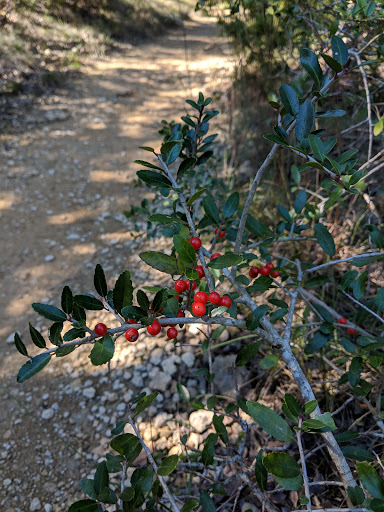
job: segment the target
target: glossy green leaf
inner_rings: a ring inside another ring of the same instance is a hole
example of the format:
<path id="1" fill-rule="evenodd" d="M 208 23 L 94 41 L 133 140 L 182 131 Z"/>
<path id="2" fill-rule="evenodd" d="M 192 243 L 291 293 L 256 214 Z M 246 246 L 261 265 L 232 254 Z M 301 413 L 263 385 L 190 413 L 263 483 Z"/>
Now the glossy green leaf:
<path id="1" fill-rule="evenodd" d="M 217 434 L 226 445 L 228 442 L 228 433 L 226 427 L 223 422 L 224 418 L 224 416 L 213 415 L 212 422 Z"/>
<path id="2" fill-rule="evenodd" d="M 307 200 L 307 195 L 306 190 L 301 190 L 297 196 L 294 203 L 294 208 L 296 213 L 299 214 L 303 209 Z"/>
<path id="3" fill-rule="evenodd" d="M 109 335 L 104 338 L 95 342 L 89 357 L 93 365 L 97 366 L 105 364 L 113 358 L 115 346 L 112 336 Z"/>
<path id="4" fill-rule="evenodd" d="M 364 487 L 373 497 L 377 499 L 384 500 L 384 481 L 380 477 L 374 467 L 365 462 L 358 462 L 356 463 L 358 475 L 361 482 Z"/>
<path id="5" fill-rule="evenodd" d="M 151 404 L 156 398 L 159 392 L 155 392 L 146 396 L 145 396 L 139 400 L 136 406 L 134 413 L 134 417 L 138 416 L 138 415 L 151 405 Z"/>
<path id="6" fill-rule="evenodd" d="M 325 146 L 321 139 L 318 136 L 311 134 L 308 137 L 311 149 L 316 159 L 317 159 L 321 162 L 323 162 L 325 158 L 326 155 L 325 150 Z"/>
<path id="7" fill-rule="evenodd" d="M 94 286 L 98 294 L 103 297 L 106 297 L 107 293 L 107 284 L 105 276 L 103 269 L 100 264 L 97 264 L 95 268 L 94 279 Z"/>
<path id="8" fill-rule="evenodd" d="M 191 243 L 180 235 L 174 235 L 173 240 L 176 250 L 180 259 L 184 262 L 189 265 L 195 263 L 196 259 L 196 252 Z"/>
<path id="9" fill-rule="evenodd" d="M 177 172 L 177 177 L 179 178 L 186 172 L 192 168 L 193 168 L 197 161 L 197 158 L 193 157 L 191 157 L 183 160 L 180 165 Z"/>
<path id="10" fill-rule="evenodd" d="M 120 499 L 125 502 L 127 502 L 132 501 L 135 496 L 135 490 L 131 487 L 126 487 L 120 495 Z"/>
<path id="11" fill-rule="evenodd" d="M 32 306 L 36 313 L 45 318 L 52 321 L 57 322 L 62 322 L 68 319 L 65 313 L 59 309 L 53 306 L 45 304 L 37 303 L 33 303 Z"/>
<path id="12" fill-rule="evenodd" d="M 236 357 L 236 361 L 235 362 L 236 366 L 243 366 L 249 363 L 258 353 L 260 346 L 260 342 L 255 342 L 257 343 L 251 343 L 242 348 L 238 353 Z"/>
<path id="13" fill-rule="evenodd" d="M 370 501 L 370 509 L 374 512 L 384 512 L 384 499 L 374 499 Z"/>
<path id="14" fill-rule="evenodd" d="M 259 305 L 253 312 L 252 317 L 250 317 L 247 321 L 247 327 L 249 330 L 253 330 L 259 327 L 261 319 L 265 316 L 269 309 L 269 306 L 265 305 Z"/>
<path id="15" fill-rule="evenodd" d="M 300 408 L 298 403 L 294 396 L 288 393 L 287 392 L 284 396 L 284 401 L 291 413 L 297 418 L 300 412 Z"/>
<path id="16" fill-rule="evenodd" d="M 134 160 L 134 163 L 136 163 L 142 166 L 147 167 L 149 168 L 158 170 L 162 171 L 164 170 L 160 167 L 152 163 L 147 162 L 142 160 Z"/>
<path id="17" fill-rule="evenodd" d="M 373 456 L 366 450 L 358 446 L 344 446 L 341 448 L 345 457 L 348 458 L 361 462 L 373 462 L 377 459 Z"/>
<path id="18" fill-rule="evenodd" d="M 213 464 L 214 461 L 215 445 L 218 439 L 218 437 L 216 434 L 210 433 L 204 442 L 204 447 L 202 453 L 202 461 L 205 466 Z"/>
<path id="19" fill-rule="evenodd" d="M 179 274 L 180 272 L 180 267 L 177 262 L 175 257 L 160 252 L 152 251 L 147 251 L 139 254 L 140 258 L 147 264 L 153 268 L 162 272 L 172 275 Z"/>
<path id="20" fill-rule="evenodd" d="M 303 68 L 307 71 L 310 76 L 319 87 L 322 82 L 323 78 L 323 74 L 317 58 L 315 54 L 311 50 L 307 48 L 300 49 L 300 62 Z"/>
<path id="21" fill-rule="evenodd" d="M 240 197 L 238 192 L 233 192 L 227 199 L 224 205 L 223 210 L 223 218 L 226 219 L 230 218 L 236 211 L 239 205 L 239 203 Z"/>
<path id="22" fill-rule="evenodd" d="M 141 453 L 142 447 L 137 437 L 132 434 L 128 433 L 126 434 L 122 434 L 113 439 L 110 443 L 111 448 L 116 451 L 122 456 L 126 458 L 128 464 L 131 464 L 139 455 Z"/>
<path id="23" fill-rule="evenodd" d="M 99 511 L 99 508 L 98 503 L 92 500 L 88 499 L 84 500 L 77 501 L 68 508 L 68 512 L 95 512 Z"/>
<path id="24" fill-rule="evenodd" d="M 345 44 L 341 38 L 335 35 L 334 34 L 331 38 L 331 45 L 333 54 L 333 58 L 337 61 L 343 66 L 346 64 L 349 58 L 348 50 Z"/>
<path id="25" fill-rule="evenodd" d="M 286 111 L 290 114 L 294 116 L 298 113 L 300 105 L 298 96 L 295 90 L 291 86 L 284 84 L 282 84 L 279 89 L 279 95 L 283 105 Z"/>
<path id="26" fill-rule="evenodd" d="M 260 369 L 265 370 L 274 367 L 277 363 L 279 359 L 279 356 L 275 354 L 269 354 L 262 359 L 259 364 Z"/>
<path id="27" fill-rule="evenodd" d="M 313 128 L 315 117 L 315 113 L 313 105 L 311 101 L 308 98 L 300 107 L 297 117 L 295 131 L 297 139 L 300 143 L 304 138 L 307 138 L 311 132 Z"/>
<path id="28" fill-rule="evenodd" d="M 260 426 L 264 430 L 270 435 L 281 441 L 292 441 L 294 438 L 293 434 L 287 422 L 275 412 L 262 404 L 248 400 L 247 405 L 251 416 Z"/>
<path id="29" fill-rule="evenodd" d="M 80 294 L 74 296 L 74 300 L 75 304 L 84 309 L 89 310 L 100 310 L 104 309 L 104 307 L 100 300 L 96 299 L 97 298 L 92 295 L 88 294 Z"/>
<path id="30" fill-rule="evenodd" d="M 113 296 L 114 306 L 116 311 L 121 312 L 124 307 L 132 305 L 133 297 L 133 287 L 131 279 L 131 275 L 129 271 L 125 270 L 118 278 L 115 284 L 113 292 Z"/>
<path id="31" fill-rule="evenodd" d="M 281 478 L 277 476 L 275 476 L 276 482 L 284 488 L 284 489 L 292 491 L 299 491 L 303 486 L 303 479 L 301 475 L 291 478 Z"/>
<path id="32" fill-rule="evenodd" d="M 304 413 L 308 415 L 315 411 L 318 406 L 318 404 L 316 400 L 312 400 L 307 402 L 304 404 Z"/>
<path id="33" fill-rule="evenodd" d="M 343 67 L 336 59 L 327 54 L 321 52 L 320 54 L 323 58 L 327 65 L 334 71 L 338 73 L 338 72 L 342 71 Z"/>
<path id="34" fill-rule="evenodd" d="M 182 508 L 181 507 L 181 512 L 189 512 L 192 510 L 193 510 L 199 506 L 199 502 L 196 500 L 192 498 L 187 498 L 189 499 L 186 499 Z"/>
<path id="35" fill-rule="evenodd" d="M 17 382 L 21 383 L 25 381 L 35 375 L 39 372 L 50 362 L 51 358 L 51 354 L 47 353 L 43 353 L 36 356 L 31 359 L 21 367 L 18 373 L 17 378 Z"/>
<path id="36" fill-rule="evenodd" d="M 203 188 L 194 193 L 189 199 L 187 203 L 187 206 L 190 207 L 204 192 L 208 189 L 204 188 Z"/>
<path id="37" fill-rule="evenodd" d="M 61 297 L 61 305 L 62 309 L 65 313 L 70 314 L 72 313 L 74 303 L 73 302 L 73 296 L 72 292 L 68 286 L 64 286 Z"/>
<path id="38" fill-rule="evenodd" d="M 332 236 L 329 232 L 325 225 L 320 223 L 316 223 L 314 228 L 315 236 L 318 242 L 321 247 L 329 256 L 333 256 L 335 253 L 335 244 Z"/>
<path id="39" fill-rule="evenodd" d="M 353 284 L 352 288 L 354 297 L 358 300 L 362 299 L 365 295 L 366 293 L 366 289 L 368 278 L 368 271 L 364 271 L 363 273 L 359 275 L 359 276 Z"/>
<path id="40" fill-rule="evenodd" d="M 216 508 L 212 499 L 209 495 L 209 494 L 204 491 L 200 493 L 200 504 L 203 510 L 203 512 L 216 512 Z"/>
<path id="41" fill-rule="evenodd" d="M 172 456 L 165 457 L 162 461 L 160 465 L 158 467 L 157 474 L 160 476 L 167 476 L 171 474 L 176 468 L 179 461 L 179 456 L 177 455 L 170 455 Z"/>
<path id="42" fill-rule="evenodd" d="M 239 265 L 242 261 L 243 259 L 241 255 L 228 253 L 226 254 L 218 257 L 209 262 L 208 266 L 211 268 L 216 269 L 221 269 L 230 268 L 230 267 Z"/>
<path id="43" fill-rule="evenodd" d="M 352 260 L 351 259 L 351 263 L 353 266 L 360 267 L 365 266 L 372 263 L 376 261 L 382 261 L 384 258 L 384 254 L 380 255 L 382 256 L 365 256 L 361 257 L 357 256 Z"/>
<path id="44" fill-rule="evenodd" d="M 139 178 L 147 184 L 155 187 L 166 188 L 172 188 L 172 185 L 168 178 L 167 179 L 164 175 L 154 171 L 145 170 L 141 170 L 136 173 Z"/>
<path id="45" fill-rule="evenodd" d="M 219 225 L 220 223 L 220 218 L 219 211 L 216 204 L 214 200 L 211 196 L 205 196 L 203 199 L 202 204 L 206 215 L 212 223 Z"/>
<path id="46" fill-rule="evenodd" d="M 265 455 L 265 454 L 264 450 L 260 449 L 258 453 L 256 458 L 255 469 L 255 475 L 258 485 L 262 491 L 265 491 L 267 488 L 268 473 L 264 465 L 263 464 L 263 459 Z"/>
<path id="47" fill-rule="evenodd" d="M 17 351 L 23 355 L 28 357 L 28 352 L 19 334 L 15 332 L 14 337 L 14 341 Z"/>
<path id="48" fill-rule="evenodd" d="M 31 323 L 29 323 L 29 329 L 31 338 L 33 343 L 39 348 L 46 348 L 46 343 L 43 337 L 39 331 L 33 327 Z"/>
<path id="49" fill-rule="evenodd" d="M 273 452 L 266 455 L 263 459 L 263 464 L 268 472 L 281 478 L 294 478 L 300 475 L 300 468 L 296 460 L 292 457 L 285 453 Z"/>
<path id="50" fill-rule="evenodd" d="M 98 496 L 94 488 L 94 480 L 92 479 L 82 479 L 80 482 L 80 486 L 83 492 L 87 495 L 93 500 L 97 500 Z"/>

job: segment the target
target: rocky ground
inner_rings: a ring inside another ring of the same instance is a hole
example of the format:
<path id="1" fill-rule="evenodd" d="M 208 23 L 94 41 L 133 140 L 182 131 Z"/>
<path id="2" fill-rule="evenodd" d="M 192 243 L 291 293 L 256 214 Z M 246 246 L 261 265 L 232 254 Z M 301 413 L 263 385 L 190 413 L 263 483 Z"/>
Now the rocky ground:
<path id="1" fill-rule="evenodd" d="M 199 90 L 219 97 L 225 94 L 232 64 L 230 49 L 218 36 L 214 19 L 196 17 L 186 22 L 187 46 L 181 29 L 167 34 L 155 42 L 138 46 L 122 46 L 119 53 L 87 62 L 78 74 L 54 93 L 26 103 L 24 111 L 18 103 L 9 113 L 13 124 L 0 136 L 1 170 L 0 213 L 2 229 L 0 308 L 0 369 L 2 397 L 0 412 L 0 510 L 6 512 L 63 512 L 71 502 L 82 497 L 78 481 L 92 473 L 96 462 L 105 454 L 116 421 L 123 420 L 127 402 L 142 390 L 159 392 L 158 398 L 138 422 L 147 443 L 156 442 L 156 448 L 167 450 L 185 433 L 190 434 L 190 443 L 197 445 L 207 423 L 206 413 L 197 412 L 189 416 L 176 390 L 177 381 L 187 385 L 192 394 L 207 392 L 204 382 L 194 376 L 195 367 L 205 362 L 195 358 L 193 347 L 176 347 L 161 336 L 155 339 L 142 336 L 135 345 L 119 344 L 109 373 L 105 367 L 91 367 L 88 358 L 89 350 L 85 346 L 62 360 L 54 360 L 42 373 L 21 385 L 16 384 L 15 376 L 24 359 L 15 351 L 12 341 L 16 330 L 28 341 L 28 320 L 45 333 L 46 323 L 34 315 L 30 307 L 31 302 L 59 303 L 62 288 L 67 283 L 75 293 L 92 291 L 93 269 L 98 262 L 102 265 L 111 284 L 122 271 L 129 267 L 135 284 L 148 283 L 149 271 L 140 264 L 138 254 L 148 242 L 136 240 L 131 232 L 134 224 L 121 213 L 141 201 L 143 189 L 135 189 L 131 183 L 137 169 L 132 160 L 144 157 L 138 145 L 159 146 L 158 129 L 160 119 L 180 118 L 185 108 L 184 98 L 196 96 Z M 229 372 L 216 372 L 226 379 L 216 382 L 222 393 L 234 391 Z M 90 315 L 90 323 L 100 321 L 114 325 L 106 313 Z M 232 367 L 232 355 L 218 357 L 219 369 Z M 198 344 L 200 333 L 193 329 L 188 336 L 188 344 Z M 164 276 L 151 272 L 151 284 L 158 284 Z M 175 428 L 174 417 L 184 420 L 185 426 Z M 27 346 L 34 353 L 33 344 Z"/>

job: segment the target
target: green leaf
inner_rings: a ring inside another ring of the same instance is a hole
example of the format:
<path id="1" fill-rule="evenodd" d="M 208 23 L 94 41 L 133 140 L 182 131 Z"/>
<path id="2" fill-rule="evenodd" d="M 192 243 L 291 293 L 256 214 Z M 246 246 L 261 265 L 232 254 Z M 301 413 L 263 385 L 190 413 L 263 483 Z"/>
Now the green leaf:
<path id="1" fill-rule="evenodd" d="M 279 359 L 279 356 L 275 354 L 269 354 L 262 359 L 259 364 L 259 367 L 264 370 L 271 368 L 276 365 Z"/>
<path id="2" fill-rule="evenodd" d="M 314 419 L 318 420 L 324 423 L 324 427 L 325 428 L 320 431 L 325 432 L 332 431 L 337 429 L 337 427 L 333 419 L 333 418 L 329 412 L 326 412 L 321 415 L 316 416 Z"/>
<path id="3" fill-rule="evenodd" d="M 184 239 L 181 235 L 174 235 L 173 240 L 175 247 L 180 259 L 187 264 L 191 264 L 195 263 L 196 259 L 196 252 L 195 250 L 189 241 Z"/>
<path id="4" fill-rule="evenodd" d="M 91 310 L 102 310 L 104 307 L 100 300 L 96 299 L 97 298 L 92 295 L 88 294 L 80 294 L 74 296 L 74 300 L 75 304 L 84 309 Z"/>
<path id="5" fill-rule="evenodd" d="M 23 355 L 28 357 L 28 352 L 19 334 L 15 332 L 14 337 L 14 341 L 17 351 Z"/>
<path id="6" fill-rule="evenodd" d="M 172 275 L 179 274 L 180 272 L 180 268 L 177 262 L 175 257 L 164 254 L 160 252 L 152 251 L 147 251 L 139 254 L 139 257 L 147 264 L 153 268 L 162 272 Z"/>
<path id="7" fill-rule="evenodd" d="M 45 304 L 37 303 L 33 303 L 32 306 L 36 313 L 45 318 L 55 322 L 62 322 L 68 319 L 65 313 L 59 309 L 53 306 Z"/>
<path id="8" fill-rule="evenodd" d="M 124 429 L 126 423 L 123 421 L 118 421 L 113 429 L 111 430 L 111 434 L 114 436 L 119 435 Z"/>
<path id="9" fill-rule="evenodd" d="M 111 448 L 116 451 L 127 460 L 128 465 L 133 463 L 139 455 L 141 453 L 142 447 L 139 440 L 135 435 L 129 433 L 125 434 L 122 434 L 113 439 L 110 443 Z"/>
<path id="10" fill-rule="evenodd" d="M 64 286 L 61 297 L 61 306 L 64 312 L 68 314 L 71 314 L 73 309 L 73 296 L 72 292 L 68 286 Z"/>
<path id="11" fill-rule="evenodd" d="M 25 381 L 35 375 L 39 372 L 50 362 L 51 358 L 51 353 L 44 353 L 36 356 L 31 359 L 21 367 L 18 373 L 17 378 L 17 382 L 21 383 Z"/>
<path id="12" fill-rule="evenodd" d="M 180 383 L 177 383 L 176 387 L 178 392 L 181 397 L 185 402 L 189 402 L 190 400 L 190 394 L 187 388 L 188 387 L 186 387 Z"/>
<path id="13" fill-rule="evenodd" d="M 338 72 L 342 71 L 343 67 L 338 61 L 329 55 L 328 55 L 324 53 L 320 52 L 320 54 L 323 58 L 327 65 L 334 71 L 338 73 Z"/>
<path id="14" fill-rule="evenodd" d="M 139 146 L 139 149 L 144 149 L 142 150 L 148 151 L 153 153 L 154 151 L 154 149 L 150 147 L 144 146 Z"/>
<path id="15" fill-rule="evenodd" d="M 219 225 L 220 224 L 220 220 L 219 211 L 215 202 L 213 198 L 212 197 L 207 195 L 203 199 L 202 204 L 206 215 L 212 223 Z"/>
<path id="16" fill-rule="evenodd" d="M 216 512 L 216 508 L 212 499 L 209 495 L 209 494 L 204 491 L 200 493 L 200 504 L 204 512 Z"/>
<path id="17" fill-rule="evenodd" d="M 312 419 L 308 419 L 303 422 L 302 425 L 304 431 L 311 430 L 321 430 L 323 427 L 324 429 L 324 423 L 318 420 Z"/>
<path id="18" fill-rule="evenodd" d="M 94 500 L 97 500 L 98 496 L 94 488 L 94 480 L 92 479 L 84 479 L 80 480 L 80 486 L 84 493 Z"/>
<path id="19" fill-rule="evenodd" d="M 375 469 L 371 466 L 364 462 L 356 462 L 357 470 L 359 478 L 364 487 L 374 498 L 384 500 L 384 482 L 380 477 Z"/>
<path id="20" fill-rule="evenodd" d="M 263 459 L 263 464 L 268 472 L 281 478 L 294 478 L 300 475 L 300 468 L 296 460 L 292 457 L 286 453 L 282 453 L 274 452 L 266 455 Z"/>
<path id="21" fill-rule="evenodd" d="M 275 476 L 276 482 L 281 485 L 284 489 L 292 491 L 299 491 L 303 486 L 303 479 L 301 475 L 299 475 L 299 476 L 291 478 L 282 478 Z"/>
<path id="22" fill-rule="evenodd" d="M 151 404 L 156 398 L 159 392 L 155 392 L 151 394 L 146 396 L 145 396 L 139 400 L 136 406 L 134 413 L 134 417 L 138 416 L 138 415 L 151 405 Z"/>
<path id="23" fill-rule="evenodd" d="M 312 400 L 307 402 L 304 404 L 304 412 L 306 415 L 310 415 L 311 413 L 315 411 L 318 406 L 318 404 L 316 400 Z"/>
<path id="24" fill-rule="evenodd" d="M 315 54 L 311 50 L 307 48 L 300 49 L 300 62 L 303 68 L 307 71 L 310 76 L 319 87 L 322 82 L 323 78 L 323 74 L 317 58 Z"/>
<path id="25" fill-rule="evenodd" d="M 111 360 L 114 354 L 115 345 L 112 337 L 109 335 L 100 341 L 99 340 L 95 342 L 91 352 L 89 356 L 92 364 L 96 366 L 102 365 L 106 363 Z"/>
<path id="26" fill-rule="evenodd" d="M 296 198 L 296 199 L 294 203 L 294 208 L 296 213 L 299 214 L 303 209 L 307 200 L 307 195 L 306 190 L 301 190 Z"/>
<path id="27" fill-rule="evenodd" d="M 343 110 L 339 110 L 336 110 L 324 112 L 316 112 L 315 118 L 329 118 L 342 117 L 347 113 Z"/>
<path id="28" fill-rule="evenodd" d="M 120 495 L 120 499 L 125 502 L 133 501 L 132 500 L 135 495 L 135 490 L 131 487 L 126 487 Z"/>
<path id="29" fill-rule="evenodd" d="M 94 279 L 94 286 L 98 294 L 103 297 L 106 297 L 107 293 L 107 284 L 105 276 L 103 269 L 100 264 L 97 264 L 95 268 Z"/>
<path id="30" fill-rule="evenodd" d="M 228 433 L 225 426 L 223 422 L 224 418 L 224 416 L 213 415 L 212 422 L 217 434 L 218 434 L 222 441 L 226 444 L 228 443 Z"/>
<path id="31" fill-rule="evenodd" d="M 202 453 L 202 461 L 205 466 L 213 464 L 214 458 L 214 451 L 215 445 L 218 439 L 218 437 L 216 434 L 210 433 L 204 442 L 204 447 Z"/>
<path id="32" fill-rule="evenodd" d="M 238 353 L 236 357 L 236 361 L 235 362 L 236 366 L 243 366 L 250 362 L 257 354 L 259 350 L 260 346 L 260 342 L 255 342 L 257 343 L 251 343 L 242 348 Z"/>
<path id="33" fill-rule="evenodd" d="M 221 269 L 230 268 L 230 267 L 239 265 L 242 261 L 243 259 L 241 255 L 230 253 L 226 254 L 218 257 L 212 260 L 208 265 L 210 268 L 217 269 Z"/>
<path id="34" fill-rule="evenodd" d="M 269 141 L 282 146 L 283 147 L 289 148 L 293 146 L 290 146 L 285 139 L 278 135 L 272 134 L 266 134 L 268 135 L 263 135 L 263 138 Z"/>
<path id="35" fill-rule="evenodd" d="M 357 279 L 353 284 L 352 288 L 354 297 L 358 300 L 362 299 L 365 296 L 366 292 L 366 287 L 368 279 L 368 271 L 364 271 Z"/>
<path id="36" fill-rule="evenodd" d="M 317 159 L 322 162 L 324 161 L 326 155 L 325 154 L 325 146 L 321 139 L 318 136 L 311 134 L 308 137 L 311 149 L 316 159 Z"/>
<path id="37" fill-rule="evenodd" d="M 190 207 L 194 202 L 195 201 L 208 189 L 204 188 L 200 190 L 199 190 L 192 195 L 189 199 L 187 203 L 187 206 Z"/>
<path id="38" fill-rule="evenodd" d="M 297 120 L 295 130 L 296 136 L 298 141 L 301 142 L 303 139 L 308 137 L 312 130 L 315 118 L 315 113 L 313 105 L 311 101 L 308 98 L 300 107 L 299 112 L 297 116 Z"/>
<path id="39" fill-rule="evenodd" d="M 99 511 L 99 508 L 98 503 L 92 500 L 88 499 L 84 500 L 77 501 L 68 508 L 68 512 L 95 512 Z"/>
<path id="40" fill-rule="evenodd" d="M 233 192 L 227 199 L 224 205 L 223 210 L 223 218 L 226 219 L 230 218 L 236 211 L 239 205 L 239 203 L 240 197 L 238 192 Z"/>
<path id="41" fill-rule="evenodd" d="M 174 145 L 172 149 L 167 153 L 165 161 L 167 165 L 170 165 L 175 162 L 175 161 L 179 156 L 182 149 L 183 144 L 183 140 Z"/>
<path id="42" fill-rule="evenodd" d="M 113 292 L 113 296 L 114 306 L 115 310 L 120 313 L 123 308 L 127 306 L 131 306 L 133 299 L 133 287 L 131 279 L 131 275 L 129 271 L 125 270 L 118 278 L 115 284 Z"/>
<path id="43" fill-rule="evenodd" d="M 359 434 L 355 432 L 349 431 L 343 431 L 345 432 L 341 432 L 334 435 L 338 443 L 344 442 L 348 442 L 355 439 L 359 437 Z"/>
<path id="44" fill-rule="evenodd" d="M 384 500 L 374 499 L 370 501 L 370 509 L 374 512 L 384 512 Z M 373 3 L 372 1 L 371 3 Z"/>
<path id="45" fill-rule="evenodd" d="M 260 449 L 258 453 L 256 458 L 255 469 L 255 474 L 256 480 L 259 486 L 262 491 L 265 491 L 267 488 L 268 473 L 263 464 L 263 459 L 265 455 L 264 450 Z"/>
<path id="46" fill-rule="evenodd" d="M 265 315 L 269 309 L 269 306 L 265 305 L 260 305 L 253 311 L 253 315 L 252 316 L 249 320 L 250 320 L 247 326 L 248 330 L 253 330 L 257 328 L 259 326 L 260 322 L 260 321 Z"/>
<path id="47" fill-rule="evenodd" d="M 151 168 L 152 169 L 156 169 L 162 171 L 164 170 L 158 166 L 148 162 L 141 160 L 134 160 L 134 163 L 136 163 L 145 167 Z"/>
<path id="48" fill-rule="evenodd" d="M 300 105 L 298 96 L 295 90 L 291 86 L 284 84 L 282 84 L 279 89 L 279 95 L 283 105 L 286 111 L 290 114 L 294 116 L 298 113 Z"/>
<path id="49" fill-rule="evenodd" d="M 106 464 L 106 461 L 104 461 L 99 464 L 98 465 L 95 473 L 94 480 L 94 489 L 97 495 L 101 494 L 105 488 L 109 486 L 109 476 Z"/>
<path id="50" fill-rule="evenodd" d="M 29 323 L 29 329 L 31 338 L 33 343 L 39 348 L 46 348 L 46 343 L 43 337 L 39 331 L 33 327 L 31 323 Z"/>
<path id="51" fill-rule="evenodd" d="M 153 470 L 152 466 L 146 466 L 148 467 L 140 468 L 136 469 L 132 475 L 131 479 L 131 483 L 135 490 L 135 494 L 141 493 L 145 496 L 151 490 L 153 482 Z"/>
<path id="52" fill-rule="evenodd" d="M 184 503 L 183 507 L 181 508 L 181 512 L 189 512 L 192 510 L 193 510 L 199 506 L 199 502 L 196 500 L 192 498 L 188 498 Z"/>
<path id="53" fill-rule="evenodd" d="M 384 287 L 380 288 L 376 295 L 375 299 L 375 303 L 376 307 L 380 310 L 383 310 L 384 308 Z"/>
<path id="54" fill-rule="evenodd" d="M 249 413 L 252 417 L 260 426 L 264 430 L 270 435 L 281 441 L 292 441 L 294 438 L 293 434 L 287 422 L 275 412 L 262 404 L 248 400 L 247 403 Z"/>
<path id="55" fill-rule="evenodd" d="M 164 225 L 181 224 L 183 225 L 187 223 L 185 222 L 178 217 L 174 215 L 159 214 L 155 214 L 148 217 L 148 221 L 153 222 L 157 222 Z"/>
<path id="56" fill-rule="evenodd" d="M 167 476 L 171 474 L 176 468 L 179 461 L 179 456 L 177 455 L 170 455 L 172 456 L 165 457 L 158 468 L 157 473 L 160 476 Z"/>
<path id="57" fill-rule="evenodd" d="M 197 158 L 193 157 L 191 157 L 182 161 L 178 169 L 177 173 L 177 177 L 180 178 L 181 176 L 195 165 L 197 161 Z"/>
<path id="58" fill-rule="evenodd" d="M 166 188 L 172 188 L 171 182 L 163 175 L 157 172 L 146 170 L 141 170 L 136 173 L 139 178 L 146 183 L 155 187 Z"/>
<path id="59" fill-rule="evenodd" d="M 375 457 L 374 457 L 366 450 L 358 446 L 343 446 L 341 449 L 345 457 L 348 458 L 361 462 L 373 462 L 375 461 Z"/>
<path id="60" fill-rule="evenodd" d="M 145 311 L 139 307 L 135 306 L 127 306 L 123 308 L 122 309 L 121 313 L 124 318 L 135 320 L 139 322 L 141 318 L 145 317 L 147 315 L 146 311 Z"/>
<path id="61" fill-rule="evenodd" d="M 345 44 L 341 38 L 335 35 L 334 34 L 331 38 L 331 45 L 333 54 L 333 58 L 343 66 L 346 64 L 349 58 L 348 50 Z"/>
<path id="62" fill-rule="evenodd" d="M 360 267 L 365 266 L 372 263 L 376 261 L 380 261 L 384 259 L 384 254 L 380 256 L 370 256 L 360 257 L 356 256 L 352 261 L 351 259 L 351 263 L 353 266 Z"/>
<path id="63" fill-rule="evenodd" d="M 298 417 L 299 413 L 300 413 L 300 409 L 299 405 L 294 396 L 288 393 L 287 392 L 284 396 L 284 401 L 286 405 L 294 417 Z"/>
<path id="64" fill-rule="evenodd" d="M 329 256 L 333 256 L 335 253 L 335 244 L 332 236 L 327 229 L 326 226 L 320 223 L 316 223 L 314 227 L 315 236 L 318 242 L 321 247 Z"/>

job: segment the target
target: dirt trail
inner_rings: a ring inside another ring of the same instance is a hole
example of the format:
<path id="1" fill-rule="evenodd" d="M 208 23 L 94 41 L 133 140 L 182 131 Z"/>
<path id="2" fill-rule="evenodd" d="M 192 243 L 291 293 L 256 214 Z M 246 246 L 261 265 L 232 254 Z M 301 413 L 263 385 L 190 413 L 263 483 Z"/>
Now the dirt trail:
<path id="1" fill-rule="evenodd" d="M 23 360 L 10 342 L 16 329 L 28 341 L 28 319 L 37 320 L 29 305 L 33 302 L 59 303 L 62 287 L 68 283 L 75 293 L 92 291 L 92 275 L 96 263 L 101 263 L 109 277 L 114 277 L 127 267 L 129 261 L 136 261 L 136 244 L 129 232 L 129 222 L 121 213 L 132 204 L 139 204 L 140 198 L 131 183 L 137 169 L 133 160 L 147 156 L 137 146 L 144 145 L 158 147 L 160 140 L 157 136 L 160 119 L 178 119 L 185 107 L 184 98 L 196 96 L 200 89 L 207 95 L 215 91 L 224 92 L 231 67 L 230 51 L 225 42 L 218 38 L 215 20 L 194 16 L 186 24 L 189 61 L 187 65 L 182 29 L 171 32 L 155 42 L 135 47 L 122 47 L 121 52 L 88 63 L 74 81 L 28 113 L 25 119 L 25 128 L 20 134 L 0 136 L 1 173 L 0 212 L 2 230 L 0 268 L 0 366 L 2 402 L 0 412 L 0 509 L 5 512 L 26 512 L 30 510 L 66 511 L 68 502 L 76 493 L 80 496 L 77 483 L 81 473 L 81 456 L 77 454 L 72 465 L 68 460 L 67 447 L 61 442 L 69 422 L 76 431 L 73 443 L 83 453 L 104 439 L 96 418 L 89 418 L 85 402 L 94 392 L 84 392 L 80 399 L 69 394 L 82 380 L 82 373 L 70 363 L 56 364 L 52 371 L 16 387 L 15 375 Z M 111 428 L 117 416 L 112 411 L 104 428 Z M 108 403 L 115 410 L 114 400 L 100 397 L 108 412 Z M 104 388 L 112 392 L 112 383 L 104 377 Z M 89 460 L 91 464 L 102 454 L 95 450 Z M 41 507 L 33 508 L 33 498 L 40 500 Z M 89 439 L 93 426 L 97 433 Z M 138 373 L 137 385 L 140 389 L 140 377 Z M 119 389 L 115 381 L 113 389 Z"/>

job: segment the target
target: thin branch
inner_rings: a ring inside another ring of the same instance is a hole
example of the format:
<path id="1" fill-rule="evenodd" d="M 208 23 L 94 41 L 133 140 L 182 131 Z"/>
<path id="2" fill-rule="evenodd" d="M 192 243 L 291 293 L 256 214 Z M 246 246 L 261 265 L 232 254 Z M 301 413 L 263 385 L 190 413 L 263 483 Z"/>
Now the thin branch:
<path id="1" fill-rule="evenodd" d="M 312 512 L 311 496 L 309 486 L 307 470 L 306 464 L 304 456 L 304 451 L 303 449 L 301 435 L 302 419 L 300 416 L 298 425 L 299 431 L 298 429 L 296 433 L 297 441 L 300 457 L 302 469 L 302 474 L 304 483 L 304 487 L 305 495 L 308 501 L 307 507 L 309 512 Z"/>
<path id="2" fill-rule="evenodd" d="M 316 271 L 333 265 L 341 263 L 346 262 L 360 258 L 374 256 L 384 256 L 384 252 L 372 252 L 370 253 L 366 253 L 353 256 L 341 259 L 328 262 L 308 269 L 305 269 L 304 272 L 308 273 Z"/>
<path id="3" fill-rule="evenodd" d="M 152 465 L 153 469 L 157 476 L 161 485 L 171 504 L 174 512 L 180 512 L 174 497 L 170 491 L 163 477 L 157 474 L 158 468 L 147 445 L 146 445 L 137 428 L 135 423 L 132 418 L 130 411 L 127 416 L 128 421 L 135 433 L 146 454 L 148 459 Z"/>
<path id="4" fill-rule="evenodd" d="M 382 323 L 384 324 L 384 319 L 379 315 L 357 300 L 349 294 L 347 292 L 343 291 L 342 293 L 352 301 L 356 304 L 363 309 L 368 312 Z"/>

